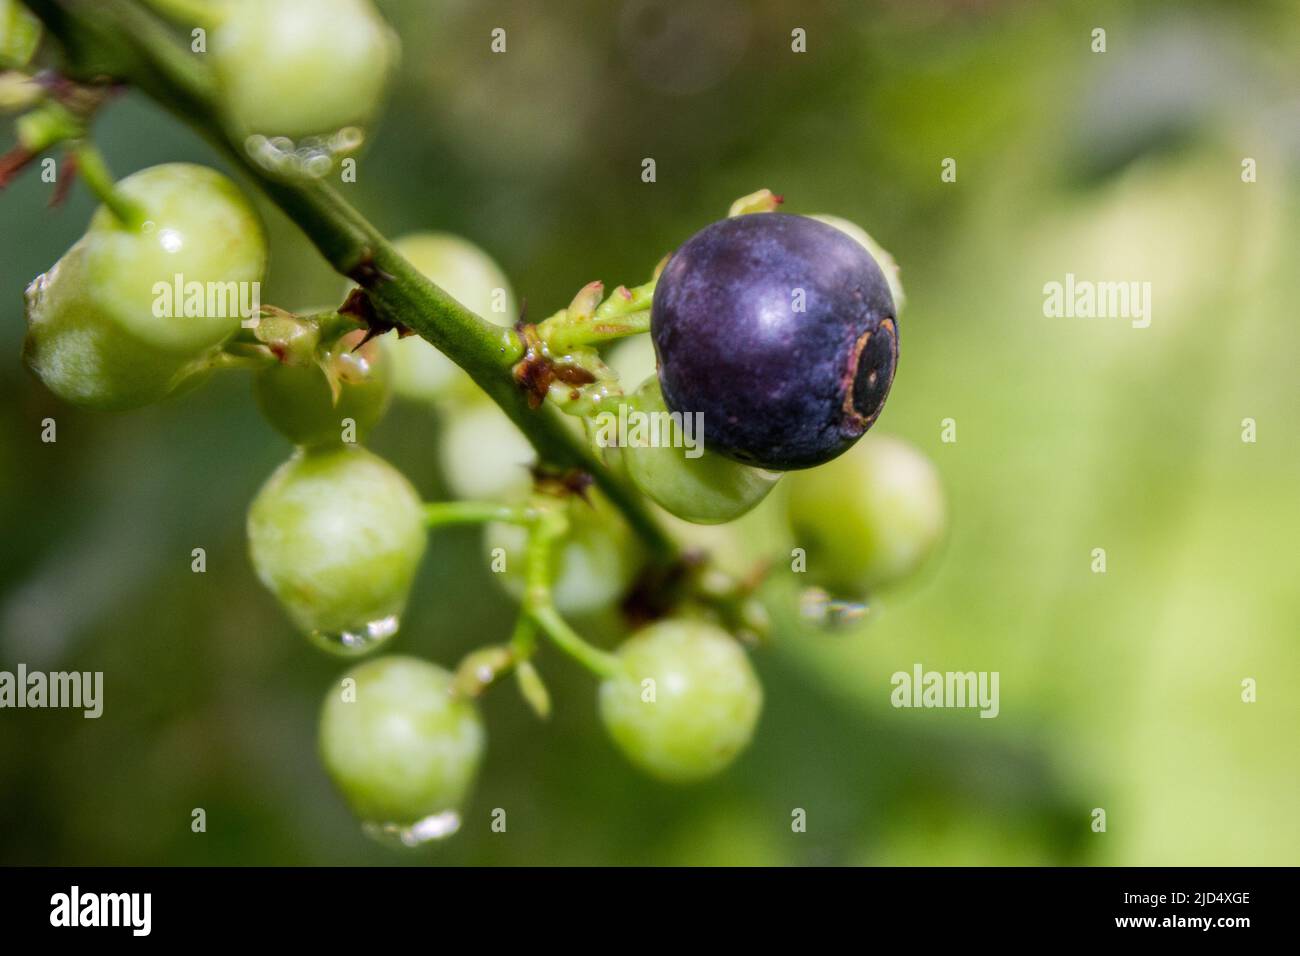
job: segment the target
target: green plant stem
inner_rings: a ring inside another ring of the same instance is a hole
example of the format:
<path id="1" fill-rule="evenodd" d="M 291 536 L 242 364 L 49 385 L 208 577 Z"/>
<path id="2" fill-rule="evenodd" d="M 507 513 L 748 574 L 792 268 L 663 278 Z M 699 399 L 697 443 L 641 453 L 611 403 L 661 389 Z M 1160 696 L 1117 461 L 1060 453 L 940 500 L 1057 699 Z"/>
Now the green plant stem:
<path id="1" fill-rule="evenodd" d="M 165 18 L 185 27 L 199 27 L 210 29 L 219 25 L 224 18 L 224 11 L 209 0 L 142 0 L 146 5 Z"/>
<path id="2" fill-rule="evenodd" d="M 508 645 L 516 662 L 530 659 L 535 651 L 536 645 L 537 629 L 531 617 L 526 614 L 520 614 L 517 620 Z"/>
<path id="3" fill-rule="evenodd" d="M 547 605 L 533 610 L 531 614 L 533 620 L 546 636 L 564 652 L 597 677 L 604 678 L 615 676 L 621 669 L 621 662 L 616 656 L 601 650 L 588 643 L 568 624 L 553 606 Z"/>
<path id="4" fill-rule="evenodd" d="M 642 285 L 631 288 L 620 286 L 590 315 L 573 315 L 567 310 L 563 310 L 538 325 L 538 333 L 551 351 L 558 354 L 575 348 L 586 347 L 650 331 L 651 308 L 656 279 Z"/>
<path id="5" fill-rule="evenodd" d="M 144 221 L 144 215 L 139 206 L 125 197 L 117 190 L 114 179 L 98 149 L 86 140 L 78 140 L 71 150 L 76 160 L 78 173 L 87 186 L 121 223 L 131 229 L 138 229 Z"/>
<path id="6" fill-rule="evenodd" d="M 526 587 L 522 612 L 560 649 L 596 676 L 604 678 L 614 675 L 621 665 L 617 657 L 589 644 L 565 621 L 553 604 L 551 589 L 553 577 L 552 559 L 554 546 L 567 530 L 568 520 L 556 512 L 542 512 L 530 531 L 526 553 Z"/>
<path id="7" fill-rule="evenodd" d="M 208 361 L 208 367 L 215 371 L 239 370 L 258 371 L 279 364 L 278 360 L 266 350 L 259 352 L 251 348 L 241 348 L 237 346 L 228 346 L 223 350 L 218 352 Z"/>
<path id="8" fill-rule="evenodd" d="M 425 503 L 424 507 L 425 526 L 430 529 L 454 525 L 479 524 L 498 521 L 519 524 L 529 523 L 532 519 L 528 510 L 489 502 L 461 501 Z"/>
<path id="9" fill-rule="evenodd" d="M 677 551 L 674 544 L 639 494 L 596 460 L 583 441 L 569 431 L 560 412 L 546 406 L 534 411 L 508 371 L 523 353 L 519 337 L 480 318 L 424 276 L 394 250 L 389 241 L 331 187 L 320 180 L 283 178 L 260 166 L 226 128 L 216 101 L 214 77 L 203 56 L 191 53 L 161 19 L 130 0 L 26 0 L 63 47 L 69 73 L 85 80 L 107 75 L 129 82 L 196 130 L 260 186 L 264 193 L 293 220 L 337 271 L 362 283 L 380 316 L 415 331 L 454 361 L 499 405 L 529 439 L 543 461 L 557 468 L 587 471 L 647 546 L 653 561 L 671 563 Z"/>

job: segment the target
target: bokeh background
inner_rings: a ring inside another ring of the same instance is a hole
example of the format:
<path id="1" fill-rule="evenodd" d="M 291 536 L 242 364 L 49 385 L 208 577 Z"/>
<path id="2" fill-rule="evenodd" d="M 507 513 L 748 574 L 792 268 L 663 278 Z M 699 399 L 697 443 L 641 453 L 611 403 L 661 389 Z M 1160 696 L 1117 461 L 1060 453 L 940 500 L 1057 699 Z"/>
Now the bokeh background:
<path id="1" fill-rule="evenodd" d="M 951 534 L 921 578 L 876 600 L 862 626 L 828 632 L 799 625 L 786 588 L 773 586 L 778 636 L 756 659 L 768 697 L 755 744 L 727 775 L 694 789 L 666 788 L 635 775 L 603 737 L 590 679 L 553 652 L 540 661 L 557 705 L 548 725 L 533 719 L 507 683 L 485 699 L 490 751 L 461 834 L 428 850 L 398 854 L 364 837 L 315 760 L 315 720 L 324 691 L 345 667 L 300 639 L 249 568 L 243 522 L 250 498 L 290 448 L 258 418 L 246 376 L 232 373 L 183 398 L 124 417 L 85 413 L 58 402 L 21 368 L 22 288 L 80 235 L 93 206 L 84 189 L 49 211 L 49 187 L 30 174 L 0 198 L 0 668 L 105 671 L 105 716 L 93 721 L 73 711 L 0 711 L 0 862 L 12 864 L 584 864 L 1294 864 L 1300 861 L 1300 702 L 1300 448 L 1297 443 L 1300 270 L 1300 22 L 1294 2 L 1087 3 L 981 2 L 440 2 L 380 2 L 404 38 L 403 72 L 346 195 L 390 235 L 431 227 L 466 235 L 500 260 L 535 317 L 562 306 L 585 281 L 640 282 L 657 259 L 743 194 L 765 186 L 785 195 L 787 211 L 837 213 L 865 226 L 899 261 L 910 301 L 901 318 L 902 365 L 879 429 L 910 439 L 937 462 L 951 502 Z M 505 638 L 513 612 L 486 570 L 475 533 L 437 537 L 395 649 L 451 664 L 470 648 Z M 98 138 L 118 174 L 168 160 L 217 162 L 203 143 L 141 98 L 130 94 L 101 117 Z M 890 675 L 920 661 L 927 669 L 1000 671 L 1002 714 L 890 708 Z M 1152 282 L 1153 321 L 1143 330 L 1122 319 L 1044 318 L 1042 286 L 1065 277 Z M 259 199 L 274 245 L 267 300 L 292 308 L 334 301 L 341 286 L 287 221 Z M 442 494 L 437 414 L 400 405 L 371 442 L 432 498 Z M 507 28 L 508 53 L 489 53 L 491 28 Z M 508 809 L 508 833 L 489 832 L 492 808 Z M 190 572 L 191 548 L 207 548 L 207 574 Z M 58 443 L 41 444 L 40 421 L 57 419 Z M 808 53 L 790 52 L 793 28 L 807 30 Z M 780 555 L 785 544 L 775 532 L 752 543 Z M 207 833 L 190 832 L 193 807 L 207 810 Z M 943 158 L 957 159 L 957 182 L 940 182 Z M 1107 52 L 1090 51 L 1092 28 L 1106 28 Z M 1242 158 L 1257 160 L 1258 182 L 1242 183 Z M 1241 702 L 1242 679 L 1258 681 L 1258 702 Z M 657 182 L 641 182 L 642 158 L 657 160 Z M 807 811 L 807 833 L 791 833 L 792 809 Z M 942 419 L 956 420 L 957 442 L 940 441 Z M 1090 830 L 1095 807 L 1107 810 L 1107 833 Z M 1096 547 L 1107 549 L 1107 573 L 1091 573 Z M 1242 419 L 1257 421 L 1258 441 L 1242 442 Z"/>

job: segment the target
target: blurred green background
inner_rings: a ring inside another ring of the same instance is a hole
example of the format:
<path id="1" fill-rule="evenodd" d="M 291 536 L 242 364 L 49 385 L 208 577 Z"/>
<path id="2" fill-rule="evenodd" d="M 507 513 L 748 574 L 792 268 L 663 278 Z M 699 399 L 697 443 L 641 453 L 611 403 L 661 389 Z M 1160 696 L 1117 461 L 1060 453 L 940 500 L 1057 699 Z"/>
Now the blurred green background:
<path id="1" fill-rule="evenodd" d="M 951 500 L 950 540 L 920 579 L 880 599 L 859 629 L 808 631 L 773 587 L 780 633 L 756 660 L 768 697 L 756 742 L 731 771 L 707 785 L 675 790 L 639 777 L 603 737 L 590 679 L 554 652 L 539 661 L 557 704 L 549 725 L 535 721 L 507 684 L 485 699 L 490 751 L 462 832 L 443 845 L 402 855 L 364 838 L 315 760 L 315 720 L 325 689 L 345 667 L 300 639 L 250 570 L 243 533 L 246 505 L 288 448 L 258 417 L 246 376 L 233 373 L 166 405 L 115 418 L 61 405 L 21 368 L 22 289 L 81 234 L 93 205 L 81 187 L 63 209 L 47 210 L 50 187 L 31 174 L 0 196 L 0 666 L 104 671 L 103 718 L 72 711 L 0 711 L 0 862 L 12 864 L 535 864 L 1294 864 L 1300 861 L 1300 668 L 1299 331 L 1300 23 L 1295 3 L 842 2 L 395 2 L 380 3 L 404 38 L 403 73 L 346 196 L 391 236 L 426 227 L 464 234 L 500 260 L 535 318 L 563 305 L 585 281 L 639 282 L 656 260 L 746 192 L 765 186 L 785 195 L 787 212 L 836 213 L 864 225 L 898 259 L 909 298 L 901 323 L 902 365 L 879 429 L 908 438 L 936 461 Z M 512 615 L 468 530 L 435 539 L 395 650 L 453 664 L 467 649 L 506 638 Z M 203 143 L 141 98 L 130 94 L 101 118 L 98 139 L 119 175 L 165 160 L 215 161 Z M 890 708 L 890 675 L 918 662 L 928 669 L 1000 671 L 1002 714 Z M 335 300 L 341 287 L 294 228 L 258 197 L 274 243 L 267 300 L 292 309 Z M 1043 286 L 1065 277 L 1152 282 L 1153 321 L 1043 317 Z M 397 406 L 371 442 L 432 498 L 441 495 L 436 414 Z M 489 32 L 507 28 L 508 53 L 489 53 Z M 792 28 L 807 30 L 808 53 L 789 52 Z M 207 548 L 207 574 L 190 572 L 193 547 Z M 488 829 L 494 807 L 508 810 L 507 834 Z M 57 419 L 57 444 L 39 441 L 44 417 Z M 1092 28 L 1107 29 L 1107 53 L 1090 52 Z M 942 158 L 957 159 L 957 182 L 940 182 Z M 1258 681 L 1258 703 L 1240 701 L 1242 679 Z M 190 832 L 193 807 L 207 810 L 207 833 Z M 641 182 L 642 158 L 657 160 L 657 183 Z M 1257 160 L 1258 182 L 1242 183 L 1242 158 Z M 1096 547 L 1107 549 L 1107 573 L 1090 571 Z M 1095 807 L 1107 810 L 1107 833 L 1090 830 Z M 793 809 L 807 811 L 807 833 L 791 832 Z M 944 418 L 956 420 L 957 442 L 939 440 Z M 1241 441 L 1246 417 L 1257 421 L 1258 442 Z"/>

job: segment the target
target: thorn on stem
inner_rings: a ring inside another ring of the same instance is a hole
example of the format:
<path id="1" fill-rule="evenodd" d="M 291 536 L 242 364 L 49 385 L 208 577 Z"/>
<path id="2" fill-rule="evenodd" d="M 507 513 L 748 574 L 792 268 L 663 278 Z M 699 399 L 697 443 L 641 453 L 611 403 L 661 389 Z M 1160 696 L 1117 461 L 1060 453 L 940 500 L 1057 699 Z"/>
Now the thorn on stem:
<path id="1" fill-rule="evenodd" d="M 536 490 L 558 497 L 573 495 L 580 498 L 588 505 L 592 504 L 587 492 L 594 483 L 594 477 L 588 472 L 576 467 L 561 471 L 543 464 L 539 464 L 530 468 Z"/>
<path id="2" fill-rule="evenodd" d="M 373 251 L 366 249 L 358 262 L 345 274 L 364 289 L 372 288 L 386 281 L 392 281 L 395 277 L 379 267 L 374 260 Z"/>
<path id="3" fill-rule="evenodd" d="M 367 291 L 363 287 L 352 290 L 343 304 L 337 310 L 339 314 L 356 319 L 366 328 L 366 333 L 352 350 L 355 352 L 374 338 L 390 331 L 397 330 L 400 338 L 414 333 L 405 326 L 379 315 Z"/>

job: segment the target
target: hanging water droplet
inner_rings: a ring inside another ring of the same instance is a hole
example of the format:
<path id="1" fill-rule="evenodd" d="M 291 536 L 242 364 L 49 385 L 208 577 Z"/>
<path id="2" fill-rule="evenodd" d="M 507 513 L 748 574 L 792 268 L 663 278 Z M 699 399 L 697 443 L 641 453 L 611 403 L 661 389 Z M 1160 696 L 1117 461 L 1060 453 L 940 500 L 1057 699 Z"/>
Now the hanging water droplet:
<path id="1" fill-rule="evenodd" d="M 316 644 L 326 650 L 348 656 L 354 656 L 364 654 L 397 632 L 400 623 L 397 615 L 390 615 L 383 618 L 337 632 L 313 631 L 309 636 Z"/>
<path id="2" fill-rule="evenodd" d="M 847 601 L 834 598 L 823 589 L 814 587 L 802 592 L 799 600 L 801 617 L 814 626 L 830 631 L 846 628 L 863 620 L 870 612 L 870 606 L 864 602 Z"/>
<path id="3" fill-rule="evenodd" d="M 408 825 L 389 823 L 364 822 L 361 827 L 367 835 L 388 846 L 398 848 L 416 848 L 448 838 L 459 830 L 462 821 L 458 811 L 448 810 L 425 817 Z"/>
<path id="4" fill-rule="evenodd" d="M 364 131 L 358 126 L 349 126 L 341 129 L 331 138 L 330 145 L 333 152 L 337 154 L 343 154 L 355 151 L 364 143 Z"/>
<path id="5" fill-rule="evenodd" d="M 327 152 L 314 152 L 305 158 L 304 171 L 314 178 L 322 178 L 327 175 L 333 167 L 333 159 Z"/>
<path id="6" fill-rule="evenodd" d="M 269 137 L 259 134 L 251 135 L 245 139 L 245 150 L 263 168 L 285 175 L 304 175 L 321 179 L 331 172 L 340 158 L 359 149 L 365 138 L 364 133 L 359 127 L 351 126 L 325 136 L 308 136 L 296 142 L 284 136 Z"/>

